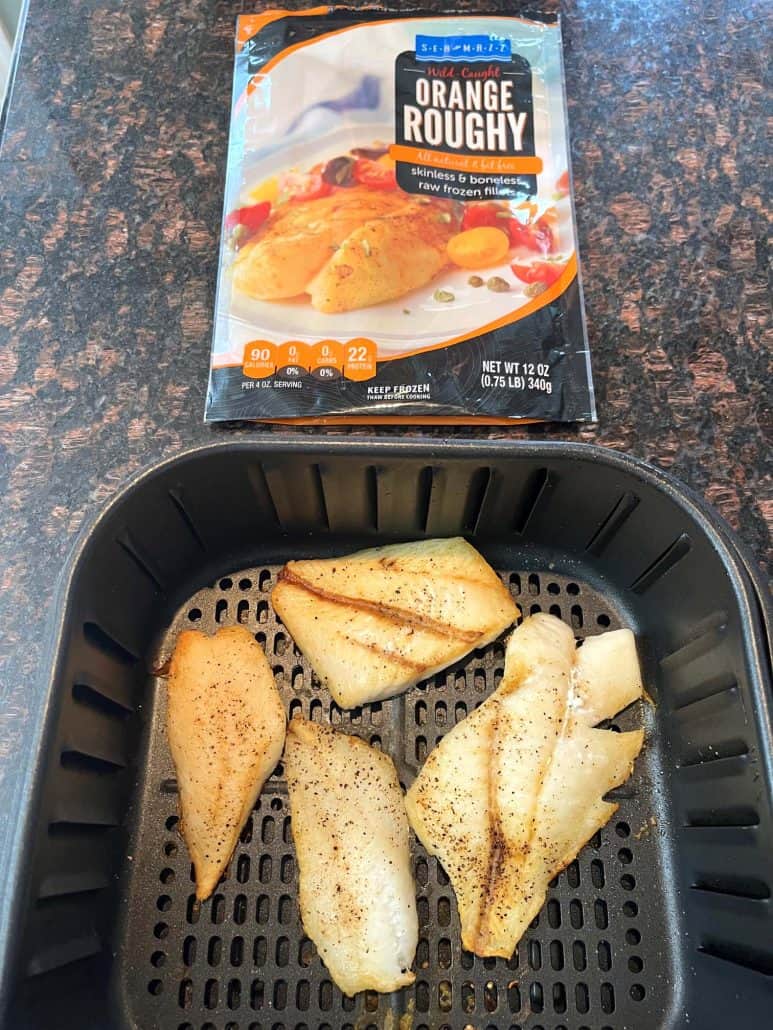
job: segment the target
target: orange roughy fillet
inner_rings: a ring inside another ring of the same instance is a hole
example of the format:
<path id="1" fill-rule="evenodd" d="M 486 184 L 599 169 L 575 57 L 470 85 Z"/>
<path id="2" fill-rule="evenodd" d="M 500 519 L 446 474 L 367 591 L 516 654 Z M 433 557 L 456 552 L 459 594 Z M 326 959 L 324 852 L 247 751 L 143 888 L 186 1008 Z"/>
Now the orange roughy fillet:
<path id="1" fill-rule="evenodd" d="M 228 863 L 239 836 L 264 783 L 281 757 L 285 736 L 286 717 L 270 666 L 261 647 L 244 626 L 222 628 L 211 638 L 197 631 L 181 632 L 171 662 L 168 683 L 167 733 L 177 775 L 181 812 L 181 829 L 195 869 L 197 898 L 204 900 L 212 893 Z"/>
<path id="2" fill-rule="evenodd" d="M 397 772 L 391 758 L 358 738 L 334 731 L 331 727 L 296 718 L 289 724 L 285 757 L 294 839 L 299 868 L 299 900 L 303 925 L 339 988 L 349 996 L 366 989 L 389 992 L 414 982 L 416 976 L 410 971 L 418 940 L 418 925 L 409 844 L 409 829 Z"/>
<path id="3" fill-rule="evenodd" d="M 518 618 L 518 609 L 500 578 L 475 549 L 461 537 L 379 547 L 336 559 L 292 561 L 283 569 L 272 595 L 272 604 L 317 675 L 341 707 L 351 707 L 393 696 L 495 639 Z"/>
<path id="4" fill-rule="evenodd" d="M 509 639 L 502 685 L 475 712 L 451 730 L 429 756 L 405 798 L 410 823 L 427 850 L 440 859 L 453 884 L 459 908 L 463 945 L 478 955 L 508 957 L 545 901 L 547 886 L 619 807 L 602 799 L 607 792 L 626 781 L 643 744 L 643 732 L 616 733 L 592 727 L 642 695 L 642 687 L 633 635 L 626 629 L 591 638 L 577 651 L 571 629 L 554 616 L 537 614 L 525 620 Z"/>

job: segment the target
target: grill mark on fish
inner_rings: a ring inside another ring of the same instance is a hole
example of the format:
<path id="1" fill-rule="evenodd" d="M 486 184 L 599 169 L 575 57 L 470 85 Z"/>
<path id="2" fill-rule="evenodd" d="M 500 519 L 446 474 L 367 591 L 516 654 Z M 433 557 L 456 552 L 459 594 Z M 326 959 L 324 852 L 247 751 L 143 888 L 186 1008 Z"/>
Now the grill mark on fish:
<path id="1" fill-rule="evenodd" d="M 518 863 L 522 871 L 527 869 L 537 829 L 536 815 L 561 740 L 569 734 L 571 726 L 569 701 L 570 689 L 565 692 L 560 731 L 555 736 L 550 754 L 541 771 L 537 791 L 533 802 L 528 837 L 515 854 L 508 846 L 502 827 L 496 787 L 496 777 L 493 771 L 500 716 L 498 711 L 491 723 L 487 789 L 491 819 L 491 839 L 483 901 L 479 911 L 471 951 L 483 957 L 490 955 L 491 919 L 502 913 L 497 911 L 496 896 L 500 878 L 506 865 Z M 523 663 L 513 678 L 511 690 L 516 690 L 533 670 L 527 663 Z M 528 881 L 524 886 L 534 890 L 534 882 Z M 543 906 L 541 901 L 534 911 L 538 911 Z M 564 864 L 573 860 L 574 854 Z"/>
<path id="2" fill-rule="evenodd" d="M 506 861 L 509 859 L 506 840 L 502 829 L 496 794 L 496 779 L 493 773 L 491 752 L 495 746 L 500 715 L 498 711 L 490 723 L 489 738 L 489 760 L 486 767 L 487 779 L 487 793 L 491 815 L 490 824 L 490 839 L 487 872 L 470 948 L 474 953 L 483 952 L 487 930 L 485 917 L 495 903 L 497 885 Z"/>
<path id="3" fill-rule="evenodd" d="M 508 862 L 518 863 L 523 874 L 529 870 L 529 861 L 537 832 L 537 814 L 561 742 L 571 735 L 573 727 L 573 714 L 571 706 L 572 683 L 570 678 L 564 697 L 560 730 L 556 735 L 549 755 L 541 770 L 536 795 L 534 799 L 527 840 L 514 854 L 508 847 L 502 830 L 492 766 L 496 743 L 499 715 L 493 719 L 491 735 L 491 757 L 488 767 L 488 792 L 491 816 L 491 841 L 484 900 L 478 919 L 474 939 L 474 946 L 469 949 L 483 957 L 490 955 L 491 918 L 496 915 L 496 890 L 498 878 Z M 538 891 L 535 899 L 536 884 L 533 873 L 523 883 L 525 901 L 530 901 L 533 914 L 528 921 L 542 908 L 544 900 Z M 577 852 L 571 848 L 568 854 L 553 858 L 549 879 L 553 879 L 576 858 Z M 528 665 L 524 665 L 519 671 L 515 688 L 533 671 Z M 619 806 L 615 805 L 609 816 L 599 821 L 596 830 L 604 826 Z"/>
<path id="4" fill-rule="evenodd" d="M 473 644 L 482 637 L 484 631 L 474 630 L 465 630 L 445 626 L 437 621 L 395 606 L 345 596 L 311 584 L 286 566 L 279 573 L 278 582 L 284 581 L 332 603 L 376 614 L 398 625 L 421 628 L 434 635 Z"/>
<path id="5" fill-rule="evenodd" d="M 370 643 L 355 639 L 347 635 L 346 639 L 348 643 L 373 652 L 384 657 L 386 659 L 410 669 L 413 672 L 421 673 L 428 667 L 426 663 L 422 662 L 417 662 L 398 652 L 389 651 L 374 642 Z"/>

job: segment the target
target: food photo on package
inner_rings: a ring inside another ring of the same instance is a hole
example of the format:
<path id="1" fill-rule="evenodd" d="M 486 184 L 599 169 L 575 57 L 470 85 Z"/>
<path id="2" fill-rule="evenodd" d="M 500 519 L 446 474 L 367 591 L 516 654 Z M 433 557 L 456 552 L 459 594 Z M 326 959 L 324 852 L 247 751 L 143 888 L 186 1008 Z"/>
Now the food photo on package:
<path id="1" fill-rule="evenodd" d="M 206 421 L 498 424 L 540 421 L 592 421 L 596 417 L 579 273 L 570 171 L 560 28 L 556 14 L 531 10 L 528 17 L 460 13 L 437 16 L 386 8 L 360 10 L 338 7 L 240 16 L 237 22 L 234 84 Z"/>

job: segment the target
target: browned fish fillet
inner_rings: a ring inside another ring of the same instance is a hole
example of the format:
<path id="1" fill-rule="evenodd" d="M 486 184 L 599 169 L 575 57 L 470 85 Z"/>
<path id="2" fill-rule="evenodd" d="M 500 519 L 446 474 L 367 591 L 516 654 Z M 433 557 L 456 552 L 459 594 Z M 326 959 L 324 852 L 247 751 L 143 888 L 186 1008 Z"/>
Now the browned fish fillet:
<path id="1" fill-rule="evenodd" d="M 508 957 L 542 906 L 550 880 L 576 856 L 591 836 L 608 821 L 618 806 L 603 800 L 603 795 L 627 779 L 644 740 L 642 732 L 614 733 L 592 727 L 641 695 L 642 687 L 633 635 L 625 629 L 589 639 L 577 652 L 571 629 L 553 616 L 538 614 L 526 620 L 509 640 L 502 686 L 476 711 L 447 734 L 431 754 L 407 794 L 406 803 L 411 824 L 427 850 L 438 857 L 451 878 L 457 898 L 464 946 L 478 955 Z"/>
<path id="2" fill-rule="evenodd" d="M 283 706 L 263 650 L 245 627 L 222 628 L 211 638 L 195 630 L 181 633 L 172 656 L 168 684 L 167 730 L 178 781 L 182 830 L 196 873 L 196 896 L 203 900 L 211 894 L 227 865 L 244 824 L 265 781 L 279 760 L 284 743 L 286 718 Z"/>
<path id="3" fill-rule="evenodd" d="M 290 562 L 282 571 L 271 598 L 274 608 L 339 705 L 347 708 L 395 695 L 494 639 L 517 619 L 518 609 L 496 573 L 463 537 L 387 546 L 335 559 Z"/>

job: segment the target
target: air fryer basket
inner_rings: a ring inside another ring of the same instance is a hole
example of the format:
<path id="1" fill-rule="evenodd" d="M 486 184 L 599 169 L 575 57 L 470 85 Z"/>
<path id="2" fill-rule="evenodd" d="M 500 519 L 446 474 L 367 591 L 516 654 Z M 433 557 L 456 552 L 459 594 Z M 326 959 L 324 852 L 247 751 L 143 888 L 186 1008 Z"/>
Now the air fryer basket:
<path id="1" fill-rule="evenodd" d="M 763 1026 L 773 997 L 773 921 L 770 914 L 771 812 L 771 733 L 764 630 L 755 589 L 725 529 L 666 477 L 619 455 L 582 445 L 273 440 L 265 443 L 225 443 L 190 452 L 147 473 L 111 505 L 84 539 L 64 583 L 38 751 L 28 769 L 29 800 L 22 814 L 2 916 L 2 983 L 8 1026 L 185 1030 L 406 1030 L 635 1028 Z M 164 734 L 165 687 L 157 675 L 181 627 L 246 623 L 265 647 L 288 709 L 361 735 L 394 756 L 403 784 L 410 783 L 428 750 L 495 687 L 502 673 L 504 644 L 497 642 L 397 699 L 347 712 L 332 704 L 268 604 L 279 566 L 290 557 L 337 554 L 376 542 L 466 534 L 505 578 L 524 613 L 550 611 L 569 621 L 578 637 L 625 624 L 637 632 L 647 685 L 655 703 L 622 714 L 612 729 L 644 720 L 648 742 L 631 781 L 618 791 L 619 813 L 552 885 L 547 904 L 511 960 L 481 960 L 461 950 L 453 892 L 441 868 L 414 843 L 420 934 L 414 986 L 389 997 L 369 992 L 348 1000 L 336 989 L 299 922 L 291 823 L 281 765 L 266 784 L 223 881 L 207 903 L 195 905 L 189 858 L 177 831 L 177 790 Z"/>

